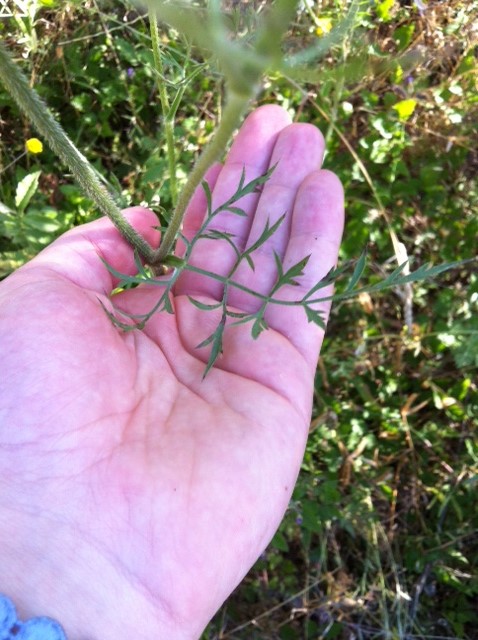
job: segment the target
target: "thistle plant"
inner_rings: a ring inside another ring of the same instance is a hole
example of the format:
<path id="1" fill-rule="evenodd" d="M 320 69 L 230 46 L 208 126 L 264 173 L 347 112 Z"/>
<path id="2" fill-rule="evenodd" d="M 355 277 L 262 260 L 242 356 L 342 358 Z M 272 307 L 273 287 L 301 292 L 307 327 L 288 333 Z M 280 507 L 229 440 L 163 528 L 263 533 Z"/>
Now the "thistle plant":
<path id="1" fill-rule="evenodd" d="M 142 328 L 155 312 L 173 312 L 170 296 L 175 283 L 185 270 L 222 282 L 223 297 L 211 305 L 190 297 L 190 302 L 203 311 L 221 311 L 217 327 L 197 348 L 212 346 L 205 375 L 222 351 L 225 326 L 250 323 L 252 338 L 257 338 L 267 327 L 265 312 L 268 305 L 292 305 L 302 307 L 308 320 L 324 328 L 324 318 L 316 308 L 317 303 L 333 299 L 345 299 L 365 291 L 374 292 L 390 287 L 399 287 L 420 279 L 433 277 L 459 263 L 422 268 L 407 274 L 407 262 L 401 263 L 384 281 L 368 287 L 359 287 L 358 282 L 365 268 L 365 253 L 356 262 L 332 270 L 303 296 L 295 300 L 282 300 L 277 295 L 283 286 L 298 284 L 309 259 L 307 255 L 295 264 L 285 269 L 278 254 L 274 254 L 277 278 L 268 295 L 261 294 L 237 282 L 234 277 L 240 265 L 247 264 L 251 270 L 255 269 L 254 255 L 277 231 L 286 217 L 281 215 L 274 223 L 267 222 L 257 240 L 246 249 L 240 249 L 233 235 L 214 228 L 215 218 L 224 210 L 240 217 L 246 215 L 238 203 L 245 196 L 261 189 L 270 177 L 272 170 L 246 184 L 244 171 L 233 196 L 213 209 L 210 189 L 204 178 L 207 169 L 223 155 L 232 136 L 248 107 L 260 91 L 262 79 L 273 71 L 290 77 L 297 82 L 320 78 L 317 62 L 335 45 L 340 43 L 354 26 L 358 12 L 369 6 L 366 1 L 352 0 L 348 12 L 336 27 L 310 47 L 289 55 L 284 54 L 282 41 L 297 13 L 298 0 L 278 0 L 260 15 L 253 31 L 238 36 L 222 11 L 218 0 L 210 0 L 206 7 L 181 0 L 147 0 L 157 85 L 162 111 L 168 159 L 171 196 L 174 208 L 158 249 L 150 247 L 126 221 L 112 196 L 99 181 L 97 173 L 67 136 L 1 44 L 0 49 L 0 78 L 15 101 L 47 142 L 69 168 L 83 190 L 113 223 L 134 249 L 138 273 L 134 276 L 125 276 L 110 269 L 120 280 L 119 289 L 147 283 L 156 285 L 161 291 L 153 308 L 144 315 L 130 316 L 115 308 L 115 315 L 105 310 L 118 327 L 123 329 Z M 174 138 L 174 118 L 185 87 L 178 87 L 170 100 L 164 74 L 157 19 L 173 28 L 193 45 L 199 48 L 207 60 L 221 72 L 224 78 L 225 96 L 222 117 L 210 142 L 199 157 L 179 194 L 176 176 L 176 142 Z M 190 259 L 195 246 L 202 238 L 227 243 L 234 251 L 235 261 L 227 276 L 199 269 L 191 264 Z M 206 195 L 207 211 L 202 226 L 190 241 L 180 231 L 187 206 L 193 194 L 202 185 Z M 260 300 L 260 307 L 253 313 L 231 311 L 228 303 L 229 291 L 238 288 Z M 319 297 L 320 290 L 344 277 L 352 269 L 347 285 L 335 296 Z M 185 245 L 185 251 L 182 257 L 175 256 L 175 245 L 179 239 Z M 351 61 L 349 67 L 353 72 L 357 61 Z"/>
<path id="2" fill-rule="evenodd" d="M 172 200 L 176 201 L 174 118 L 183 90 L 179 88 L 170 104 L 165 84 L 158 30 L 156 19 L 164 21 L 200 48 L 205 56 L 222 71 L 225 82 L 225 104 L 220 122 L 209 144 L 200 156 L 180 194 L 159 248 L 155 251 L 144 242 L 125 220 L 114 200 L 101 184 L 94 169 L 69 138 L 9 55 L 4 46 L 0 42 L 0 78 L 16 103 L 69 169 L 81 187 L 103 213 L 109 217 L 118 229 L 144 260 L 159 272 L 166 258 L 173 250 L 188 203 L 210 165 L 224 154 L 231 136 L 238 126 L 248 106 L 260 90 L 262 77 L 274 70 L 292 73 L 295 77 L 300 70 L 307 74 L 307 64 L 324 56 L 333 44 L 339 42 L 353 22 L 361 0 L 353 0 L 348 14 L 335 30 L 305 54 L 296 54 L 284 61 L 281 42 L 297 11 L 298 0 L 277 0 L 258 22 L 252 38 L 234 39 L 217 0 L 212 0 L 206 9 L 188 2 L 156 0 L 148 0 L 149 17 L 156 76 L 165 127 Z"/>

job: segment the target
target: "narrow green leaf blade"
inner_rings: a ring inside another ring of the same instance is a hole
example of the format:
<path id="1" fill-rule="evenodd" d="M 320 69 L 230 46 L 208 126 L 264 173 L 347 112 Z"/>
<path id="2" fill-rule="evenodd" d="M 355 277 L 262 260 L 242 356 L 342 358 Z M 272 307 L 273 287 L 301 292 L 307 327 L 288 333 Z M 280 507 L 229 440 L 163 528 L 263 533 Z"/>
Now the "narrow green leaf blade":
<path id="1" fill-rule="evenodd" d="M 271 176 L 276 167 L 276 164 L 267 171 L 267 172 L 260 176 L 252 180 L 244 186 L 242 179 L 243 176 L 245 177 L 245 171 L 241 177 L 241 182 L 236 192 L 235 197 L 235 201 L 249 194 L 257 192 L 261 186 L 267 182 Z"/>
<path id="2" fill-rule="evenodd" d="M 326 327 L 325 321 L 322 316 L 323 314 L 322 312 L 314 309 L 307 305 L 305 305 L 304 308 L 309 323 L 314 323 L 320 328 L 325 331 Z"/>
<path id="3" fill-rule="evenodd" d="M 169 295 L 168 296 L 166 291 L 164 295 L 163 293 L 164 300 L 163 301 L 163 309 L 166 313 L 170 314 L 174 314 L 174 310 Z"/>
<path id="4" fill-rule="evenodd" d="M 174 121 L 176 114 L 186 88 L 186 84 L 182 86 L 180 86 L 175 95 L 165 119 L 170 122 Z"/>
<path id="5" fill-rule="evenodd" d="M 120 272 L 114 268 L 102 258 L 100 256 L 100 260 L 104 263 L 105 267 L 113 276 L 119 280 L 119 284 L 116 286 L 121 286 L 135 284 L 139 284 L 143 283 L 147 281 L 144 276 L 140 275 L 136 276 L 129 276 Z"/>
<path id="6" fill-rule="evenodd" d="M 364 271 L 366 265 L 367 249 L 366 247 L 360 256 L 357 261 L 353 272 L 349 282 L 345 290 L 347 292 L 348 292 L 354 289 L 356 285 L 359 281 Z"/>
<path id="7" fill-rule="evenodd" d="M 224 209 L 226 211 L 228 211 L 236 215 L 243 217 L 247 217 L 247 216 L 246 212 L 242 209 L 238 207 L 230 206 L 229 206 Z"/>
<path id="8" fill-rule="evenodd" d="M 204 191 L 206 197 L 207 207 L 207 217 L 211 217 L 213 212 L 212 209 L 212 194 L 209 185 L 206 180 L 203 180 L 201 184 Z"/>
<path id="9" fill-rule="evenodd" d="M 273 252 L 273 253 L 276 266 L 278 274 L 278 282 L 282 279 L 284 272 L 283 273 L 283 268 L 282 261 L 279 255 L 278 255 L 276 251 Z"/>
<path id="10" fill-rule="evenodd" d="M 203 348 L 207 346 L 213 342 L 215 338 L 215 332 L 214 332 L 203 341 L 197 345 L 196 346 L 197 349 Z"/>
<path id="11" fill-rule="evenodd" d="M 409 263 L 409 261 L 407 260 L 394 269 L 394 271 L 385 279 L 391 283 L 393 283 L 404 270 Z"/>
<path id="12" fill-rule="evenodd" d="M 270 219 L 267 220 L 263 230 L 260 235 L 258 239 L 249 247 L 245 253 L 250 254 L 252 253 L 265 243 L 270 237 L 272 237 L 277 230 L 283 222 L 285 218 L 285 214 L 284 214 L 270 227 Z"/>
<path id="13" fill-rule="evenodd" d="M 203 379 L 205 378 L 219 356 L 223 351 L 223 342 L 222 340 L 226 321 L 226 317 L 224 314 L 215 331 L 204 341 L 196 348 L 201 348 L 212 344 L 212 348 L 210 354 L 207 364 L 203 373 Z"/>
<path id="14" fill-rule="evenodd" d="M 243 257 L 245 258 L 252 271 L 255 271 L 255 265 L 251 257 L 246 252 Z"/>
<path id="15" fill-rule="evenodd" d="M 218 302 L 213 304 L 207 304 L 200 301 L 196 299 L 191 296 L 188 296 L 189 301 L 196 307 L 201 310 L 208 311 L 214 310 L 219 308 L 221 307 L 223 303 L 222 302 Z"/>
<path id="16" fill-rule="evenodd" d="M 245 166 L 243 166 L 240 179 L 236 192 L 236 194 L 242 191 L 243 187 L 244 187 L 245 177 Z"/>
<path id="17" fill-rule="evenodd" d="M 171 254 L 172 255 L 167 255 L 162 262 L 162 264 L 175 268 L 182 268 L 186 266 L 186 261 L 183 259 Z"/>
<path id="18" fill-rule="evenodd" d="M 304 275 L 304 270 L 310 258 L 310 255 L 305 257 L 289 268 L 282 276 L 277 284 L 277 288 L 281 287 L 287 284 L 294 286 L 298 286 L 300 284 L 294 278 L 299 278 Z"/>
<path id="19" fill-rule="evenodd" d="M 204 239 L 223 240 L 227 242 L 233 249 L 235 253 L 238 258 L 240 257 L 240 253 L 238 249 L 232 240 L 234 234 L 229 233 L 216 230 L 210 230 L 203 233 L 197 239 Z"/>
<path id="20" fill-rule="evenodd" d="M 268 329 L 268 325 L 262 316 L 258 316 L 260 317 L 256 317 L 251 330 L 251 334 L 253 339 L 256 340 L 263 331 Z"/>
<path id="21" fill-rule="evenodd" d="M 303 301 L 307 300 L 315 293 L 319 290 L 328 286 L 337 280 L 347 271 L 349 267 L 348 263 L 344 264 L 339 267 L 333 268 L 324 276 L 324 278 L 311 288 L 308 293 L 304 296 Z"/>
<path id="22" fill-rule="evenodd" d="M 42 171 L 35 171 L 28 174 L 18 183 L 15 196 L 15 204 L 19 213 L 22 214 L 25 210 L 38 188 L 39 180 Z"/>
<path id="23" fill-rule="evenodd" d="M 476 261 L 476 259 L 468 259 L 466 260 L 458 261 L 434 266 L 427 264 L 423 265 L 411 273 L 406 275 L 395 275 L 399 269 L 403 270 L 407 263 L 405 263 L 399 267 L 386 279 L 372 286 L 368 291 L 373 292 L 380 291 L 392 287 L 402 286 L 402 285 L 428 279 L 434 278 L 442 273 L 470 262 Z"/>

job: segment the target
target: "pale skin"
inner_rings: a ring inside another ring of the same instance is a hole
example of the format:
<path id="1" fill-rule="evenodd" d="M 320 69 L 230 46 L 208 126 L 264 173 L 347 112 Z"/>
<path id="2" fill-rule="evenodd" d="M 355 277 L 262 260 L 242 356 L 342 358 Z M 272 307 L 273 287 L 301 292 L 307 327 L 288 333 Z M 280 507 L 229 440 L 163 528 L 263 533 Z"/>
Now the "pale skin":
<path id="1" fill-rule="evenodd" d="M 265 317 L 272 328 L 253 341 L 247 326 L 226 329 L 224 353 L 204 381 L 202 375 L 209 350 L 195 348 L 213 330 L 218 317 L 192 307 L 188 294 L 210 303 L 221 295 L 221 284 L 193 274 L 183 274 L 174 294 L 175 315 L 157 314 L 142 331 L 123 333 L 112 325 L 97 299 L 110 306 L 109 295 L 116 284 L 100 258 L 121 272 L 134 274 L 133 251 L 108 221 L 103 219 L 72 230 L 0 284 L 0 592 L 12 598 L 22 619 L 46 614 L 60 621 L 70 640 L 167 639 L 196 640 L 208 622 L 268 544 L 283 517 L 300 468 L 310 422 L 314 373 L 324 333 L 316 325 L 308 324 L 302 309 L 271 306 Z M 287 299 L 296 299 L 335 265 L 343 227 L 343 192 L 335 175 L 321 169 L 323 138 L 313 125 L 292 123 L 284 110 L 271 104 L 256 110 L 244 123 L 223 166 L 214 166 L 207 175 L 216 205 L 230 196 L 245 165 L 248 180 L 279 163 L 261 195 L 248 196 L 242 203 L 247 219 L 223 213 L 215 227 L 234 232 L 241 247 L 253 242 L 266 222 L 287 213 L 286 223 L 256 258 L 255 274 L 246 266 L 237 273 L 237 280 L 264 293 L 276 279 L 272 245 L 288 266 L 311 254 L 302 285 L 281 292 Z M 234 257 L 224 243 L 200 240 L 193 255 L 193 264 L 225 275 Z M 157 298 L 158 289 L 141 287 L 115 297 L 115 304 L 130 312 L 148 311 Z M 124 213 L 145 240 L 158 247 L 157 219 L 150 211 L 137 207 Z M 189 207 L 183 233 L 191 238 L 205 214 L 205 197 L 198 191 Z M 238 310 L 250 310 L 258 301 L 236 290 L 231 293 L 231 305 Z"/>

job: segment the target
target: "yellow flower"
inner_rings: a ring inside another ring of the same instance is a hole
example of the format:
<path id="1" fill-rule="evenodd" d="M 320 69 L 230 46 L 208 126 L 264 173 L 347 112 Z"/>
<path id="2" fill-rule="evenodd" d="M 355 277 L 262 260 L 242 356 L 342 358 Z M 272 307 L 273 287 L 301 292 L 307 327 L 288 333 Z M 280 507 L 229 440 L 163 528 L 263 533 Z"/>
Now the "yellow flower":
<path id="1" fill-rule="evenodd" d="M 320 37 L 330 32 L 332 28 L 332 20 L 329 18 L 317 18 L 315 22 L 316 22 L 316 35 Z"/>
<path id="2" fill-rule="evenodd" d="M 399 101 L 391 107 L 397 112 L 399 120 L 404 121 L 408 120 L 414 112 L 417 104 L 417 101 L 411 98 L 405 100 Z"/>
<path id="3" fill-rule="evenodd" d="M 26 149 L 29 153 L 34 154 L 38 154 L 42 153 L 43 149 L 43 145 L 41 141 L 39 139 L 35 138 L 30 138 L 25 142 Z"/>

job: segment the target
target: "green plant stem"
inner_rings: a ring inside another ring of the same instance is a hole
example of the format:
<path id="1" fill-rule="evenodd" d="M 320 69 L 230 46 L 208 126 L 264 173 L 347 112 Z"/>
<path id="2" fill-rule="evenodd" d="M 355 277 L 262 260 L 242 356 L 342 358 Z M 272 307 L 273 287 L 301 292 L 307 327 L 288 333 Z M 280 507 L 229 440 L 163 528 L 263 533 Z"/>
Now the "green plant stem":
<path id="1" fill-rule="evenodd" d="M 200 156 L 193 169 L 186 184 L 181 192 L 173 215 L 159 248 L 154 257 L 154 264 L 159 264 L 171 251 L 182 223 L 186 208 L 194 192 L 201 182 L 208 168 L 219 158 L 226 148 L 228 141 L 239 124 L 242 116 L 253 95 L 240 95 L 230 92 L 223 113 L 220 123 L 212 139 Z"/>
<path id="2" fill-rule="evenodd" d="M 170 104 L 164 80 L 164 70 L 162 61 L 157 19 L 155 3 L 150 1 L 148 4 L 150 28 L 153 55 L 156 72 L 156 82 L 158 89 L 162 110 L 166 141 L 170 181 L 170 189 L 173 206 L 175 206 L 177 201 L 177 186 L 174 135 L 174 117 L 170 112 Z"/>
<path id="3" fill-rule="evenodd" d="M 103 213 L 107 215 L 126 240 L 133 246 L 149 264 L 154 258 L 154 251 L 150 246 L 133 228 L 126 220 L 106 189 L 101 185 L 93 169 L 84 156 L 80 153 L 54 118 L 35 90 L 30 87 L 26 78 L 10 56 L 4 47 L 0 42 L 0 78 L 8 91 L 16 103 L 33 124 L 42 137 L 46 139 L 52 149 L 70 169 L 73 175 L 86 194 L 91 198 Z"/>

